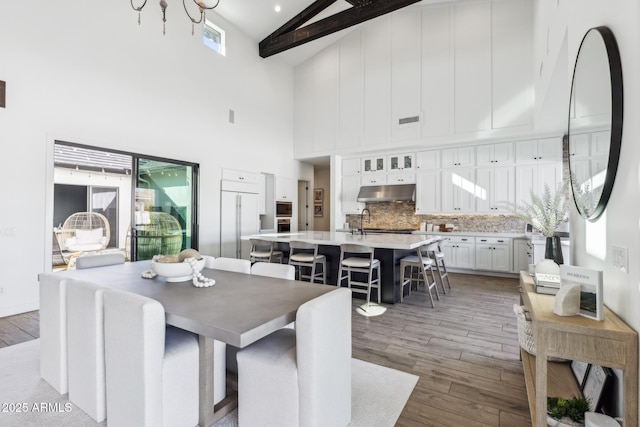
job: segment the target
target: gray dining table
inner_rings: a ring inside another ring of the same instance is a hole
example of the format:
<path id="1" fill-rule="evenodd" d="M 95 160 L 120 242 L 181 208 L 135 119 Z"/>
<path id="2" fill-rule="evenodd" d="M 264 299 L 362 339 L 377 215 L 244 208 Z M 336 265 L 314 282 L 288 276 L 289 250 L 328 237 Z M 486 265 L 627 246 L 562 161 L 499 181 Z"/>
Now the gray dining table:
<path id="1" fill-rule="evenodd" d="M 160 276 L 150 279 L 142 278 L 142 272 L 151 269 L 149 260 L 95 268 L 51 273 L 41 273 L 40 277 L 45 276 L 50 278 L 86 280 L 110 288 L 135 293 L 157 300 L 164 306 L 167 324 L 198 334 L 200 350 L 200 362 L 199 425 L 208 427 L 235 408 L 237 401 L 234 395 L 230 395 L 213 407 L 214 354 L 213 349 L 214 339 L 239 348 L 245 347 L 294 321 L 300 305 L 337 288 L 333 286 L 217 270 L 203 269 L 202 274 L 217 281 L 213 287 L 197 288 L 190 282 L 168 282 Z"/>

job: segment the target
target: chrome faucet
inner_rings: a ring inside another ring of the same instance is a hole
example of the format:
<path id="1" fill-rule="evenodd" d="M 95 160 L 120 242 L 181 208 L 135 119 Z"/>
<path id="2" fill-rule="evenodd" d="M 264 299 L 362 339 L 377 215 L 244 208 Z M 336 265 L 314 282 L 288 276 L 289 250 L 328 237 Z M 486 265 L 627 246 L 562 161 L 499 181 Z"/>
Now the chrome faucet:
<path id="1" fill-rule="evenodd" d="M 368 213 L 368 219 L 367 221 L 370 225 L 371 214 L 369 209 L 368 208 L 364 208 L 361 213 L 360 218 L 360 234 L 363 235 L 365 234 L 363 224 L 364 215 L 365 211 Z"/>

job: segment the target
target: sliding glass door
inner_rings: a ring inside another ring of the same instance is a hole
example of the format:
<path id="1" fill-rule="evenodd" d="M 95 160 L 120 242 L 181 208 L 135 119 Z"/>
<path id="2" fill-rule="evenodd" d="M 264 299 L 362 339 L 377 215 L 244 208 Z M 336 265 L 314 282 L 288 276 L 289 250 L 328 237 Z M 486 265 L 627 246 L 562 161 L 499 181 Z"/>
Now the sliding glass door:
<path id="1" fill-rule="evenodd" d="M 198 165 L 159 158 L 134 158 L 135 184 L 133 191 L 134 208 L 131 235 L 131 260 L 149 260 L 155 255 L 177 255 L 182 249 L 198 247 L 197 234 L 197 187 Z"/>

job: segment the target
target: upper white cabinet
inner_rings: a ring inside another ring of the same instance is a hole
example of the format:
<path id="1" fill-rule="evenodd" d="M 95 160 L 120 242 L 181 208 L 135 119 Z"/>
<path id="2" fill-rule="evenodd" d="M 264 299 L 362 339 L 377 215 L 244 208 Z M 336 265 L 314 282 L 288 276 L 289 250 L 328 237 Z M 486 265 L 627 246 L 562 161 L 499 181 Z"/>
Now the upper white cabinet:
<path id="1" fill-rule="evenodd" d="M 293 179 L 284 177 L 276 176 L 275 181 L 275 200 L 280 201 L 295 201 L 297 197 L 297 181 Z"/>
<path id="2" fill-rule="evenodd" d="M 395 154 L 387 156 L 387 172 L 412 172 L 415 168 L 415 155 L 412 153 L 405 153 L 403 154 Z"/>
<path id="3" fill-rule="evenodd" d="M 391 131 L 391 140 L 395 142 L 419 140 L 420 135 L 420 121 L 415 119 L 420 117 L 421 103 L 421 54 L 420 50 L 421 34 L 421 16 L 410 8 L 399 10 L 391 14 L 391 116 L 392 120 Z"/>
<path id="4" fill-rule="evenodd" d="M 477 212 L 486 213 L 497 213 L 508 212 L 501 205 L 502 202 L 515 202 L 515 174 L 514 167 L 498 167 L 496 168 L 478 168 L 476 172 L 476 208 Z"/>
<path id="5" fill-rule="evenodd" d="M 363 173 L 382 172 L 386 172 L 386 155 L 381 155 L 375 156 L 370 157 L 362 158 L 362 169 L 361 169 Z"/>
<path id="6" fill-rule="evenodd" d="M 446 149 L 442 149 L 442 168 L 466 167 L 475 166 L 475 147 L 471 146 L 472 147 L 465 147 Z"/>
<path id="7" fill-rule="evenodd" d="M 478 167 L 501 166 L 513 164 L 515 159 L 513 143 L 509 142 L 508 143 L 490 144 L 476 146 L 476 163 Z"/>
<path id="8" fill-rule="evenodd" d="M 314 102 L 313 98 L 315 90 L 314 58 L 296 66 L 294 77 L 294 152 L 297 158 L 306 154 L 314 152 Z"/>
<path id="9" fill-rule="evenodd" d="M 571 143 L 569 147 L 569 156 L 571 161 L 578 158 L 588 158 L 589 156 L 590 134 L 571 134 Z"/>
<path id="10" fill-rule="evenodd" d="M 348 159 L 342 159 L 342 175 L 355 175 L 361 173 L 361 162 L 360 158 L 352 158 Z"/>
<path id="11" fill-rule="evenodd" d="M 364 111 L 364 141 L 369 146 L 388 144 L 390 140 L 391 124 L 391 47 L 390 43 L 391 33 L 391 16 L 387 14 L 368 22 L 361 27 L 362 35 L 364 70 L 364 103 L 362 107 Z"/>
<path id="12" fill-rule="evenodd" d="M 491 126 L 492 108 L 492 73 L 491 2 L 471 2 L 467 3 L 455 3 L 454 8 L 455 13 L 454 20 L 454 76 L 455 80 L 454 91 L 454 114 L 455 134 L 461 134 L 489 130 Z"/>
<path id="13" fill-rule="evenodd" d="M 222 179 L 228 181 L 234 181 L 248 183 L 259 183 L 259 174 L 255 173 L 235 170 L 229 169 L 222 169 Z"/>
<path id="14" fill-rule="evenodd" d="M 476 190 L 475 179 L 475 170 L 471 169 L 462 169 L 458 170 L 442 170 L 442 211 L 446 213 L 467 213 L 475 211 Z"/>
<path id="15" fill-rule="evenodd" d="M 365 174 L 361 179 L 361 185 L 364 186 L 383 185 L 387 183 L 387 175 L 385 174 Z"/>
<path id="16" fill-rule="evenodd" d="M 542 195 L 546 184 L 553 193 L 560 182 L 562 182 L 562 163 L 544 163 L 542 164 L 537 164 L 521 165 L 516 167 L 516 203 L 519 204 L 526 202 L 531 203 L 531 192 L 538 195 Z"/>
<path id="17" fill-rule="evenodd" d="M 431 171 L 423 171 L 416 173 L 416 214 L 431 214 L 441 212 L 441 175 L 439 170 L 435 170 Z"/>
<path id="18" fill-rule="evenodd" d="M 429 150 L 427 151 L 421 151 L 416 154 L 416 170 L 420 171 L 440 169 L 441 165 L 441 161 L 440 160 L 441 154 L 440 150 Z"/>
<path id="19" fill-rule="evenodd" d="M 364 203 L 357 202 L 357 198 L 361 184 L 361 179 L 360 175 L 347 175 L 342 177 L 342 192 L 341 196 L 342 208 L 342 212 L 346 214 L 359 213 L 365 207 Z"/>
<path id="20" fill-rule="evenodd" d="M 541 162 L 557 162 L 562 161 L 562 138 L 545 138 L 536 140 L 520 141 L 516 143 L 516 160 L 518 163 Z"/>

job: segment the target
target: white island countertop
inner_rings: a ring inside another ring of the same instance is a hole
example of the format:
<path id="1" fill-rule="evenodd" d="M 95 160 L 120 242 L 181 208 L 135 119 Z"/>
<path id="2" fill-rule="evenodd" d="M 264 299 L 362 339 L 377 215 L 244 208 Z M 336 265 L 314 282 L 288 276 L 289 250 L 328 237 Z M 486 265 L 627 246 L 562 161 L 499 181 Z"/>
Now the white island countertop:
<path id="1" fill-rule="evenodd" d="M 424 244 L 435 243 L 442 240 L 446 236 L 436 235 L 404 234 L 395 234 L 370 232 L 364 235 L 341 232 L 313 231 L 300 231 L 300 232 L 264 234 L 260 234 L 247 236 L 242 236 L 242 240 L 247 240 L 253 238 L 282 243 L 287 243 L 291 241 L 301 241 L 321 245 L 338 246 L 342 244 L 360 244 L 367 245 L 374 248 L 387 249 L 409 250 L 414 249 Z"/>

